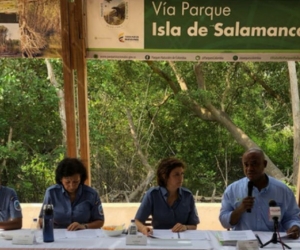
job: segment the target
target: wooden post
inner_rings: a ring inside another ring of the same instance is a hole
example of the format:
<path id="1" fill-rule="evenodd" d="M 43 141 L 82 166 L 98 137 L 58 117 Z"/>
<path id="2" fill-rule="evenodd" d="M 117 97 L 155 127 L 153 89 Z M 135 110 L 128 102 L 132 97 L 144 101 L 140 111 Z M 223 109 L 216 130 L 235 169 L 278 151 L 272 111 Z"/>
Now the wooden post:
<path id="1" fill-rule="evenodd" d="M 86 34 L 84 21 L 85 10 L 83 0 L 61 0 L 62 38 L 62 51 L 64 78 L 65 103 L 67 122 L 67 152 L 68 156 L 75 157 L 79 156 L 87 169 L 88 174 L 87 185 L 91 185 L 89 141 L 87 92 L 87 76 L 86 53 L 85 38 Z M 77 93 L 77 98 L 75 103 L 74 99 L 74 93 Z M 78 125 L 78 133 L 76 133 L 76 125 Z"/>
<path id="2" fill-rule="evenodd" d="M 77 85 L 78 101 L 78 113 L 79 119 L 78 123 L 79 125 L 80 151 L 80 155 L 82 160 L 87 168 L 88 172 L 88 178 L 86 182 L 87 185 L 91 185 L 90 166 L 89 136 L 88 117 L 87 89 L 87 75 L 86 52 L 86 45 L 85 40 L 86 36 L 85 23 L 85 7 L 82 0 L 75 0 L 74 12 L 75 16 L 74 20 L 76 25 L 74 32 L 72 32 L 74 35 L 73 53 L 76 54 Z"/>
<path id="3" fill-rule="evenodd" d="M 300 171 L 298 171 L 297 187 L 296 192 L 296 198 L 298 205 L 299 208 L 300 206 L 300 176 L 299 178 L 300 174 L 299 175 Z M 298 169 L 300 169 L 300 162 L 299 160 L 299 164 L 298 167 L 299 165 Z"/>
<path id="4" fill-rule="evenodd" d="M 71 52 L 70 30 L 69 7 L 69 4 L 67 0 L 60 0 L 61 12 L 61 21 L 62 43 L 62 52 L 63 68 L 64 86 L 64 90 L 66 121 L 66 131 L 67 153 L 67 157 L 77 157 L 76 129 L 75 114 L 74 89 L 74 83 L 73 68 L 71 56 Z"/>

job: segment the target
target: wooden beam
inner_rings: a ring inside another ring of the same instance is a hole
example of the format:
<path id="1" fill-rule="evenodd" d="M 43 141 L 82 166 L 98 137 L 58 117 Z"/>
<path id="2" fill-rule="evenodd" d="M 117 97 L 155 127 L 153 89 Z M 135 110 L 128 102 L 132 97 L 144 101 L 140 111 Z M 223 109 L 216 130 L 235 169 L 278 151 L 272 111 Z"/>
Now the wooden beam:
<path id="1" fill-rule="evenodd" d="M 63 69 L 64 77 L 65 103 L 67 122 L 67 155 L 71 157 L 80 157 L 82 161 L 87 169 L 88 177 L 86 184 L 91 186 L 90 161 L 89 140 L 88 117 L 87 90 L 87 67 L 86 63 L 85 28 L 85 19 L 84 15 L 85 9 L 83 0 L 61 0 L 62 38 L 62 47 Z M 74 96 L 76 96 L 76 101 L 75 103 Z"/>
<path id="2" fill-rule="evenodd" d="M 88 178 L 86 182 L 87 185 L 91 185 L 90 162 L 89 136 L 88 118 L 87 85 L 87 75 L 86 52 L 86 45 L 85 40 L 86 36 L 85 25 L 85 10 L 84 1 L 80 0 L 75 0 L 75 21 L 76 27 L 74 31 L 74 44 L 73 49 L 76 50 L 72 52 L 75 54 L 76 52 L 76 60 L 78 99 L 79 132 L 80 144 L 80 154 L 81 158 L 87 169 L 88 174 Z"/>
<path id="3" fill-rule="evenodd" d="M 300 177 L 298 176 L 300 176 L 299 172 L 300 174 L 300 170 L 298 173 L 297 184 L 296 189 L 297 187 L 296 192 L 296 198 L 298 205 L 299 208 L 300 206 Z M 298 169 L 300 169 L 300 160 L 298 166 L 299 166 Z"/>
<path id="4" fill-rule="evenodd" d="M 64 87 L 65 108 L 66 116 L 66 132 L 67 152 L 67 156 L 72 157 L 77 157 L 76 129 L 75 111 L 74 92 L 74 79 L 72 62 L 71 57 L 71 52 L 70 30 L 69 7 L 69 0 L 60 0 L 61 14 L 61 20 L 62 42 L 62 55 L 63 65 Z"/>

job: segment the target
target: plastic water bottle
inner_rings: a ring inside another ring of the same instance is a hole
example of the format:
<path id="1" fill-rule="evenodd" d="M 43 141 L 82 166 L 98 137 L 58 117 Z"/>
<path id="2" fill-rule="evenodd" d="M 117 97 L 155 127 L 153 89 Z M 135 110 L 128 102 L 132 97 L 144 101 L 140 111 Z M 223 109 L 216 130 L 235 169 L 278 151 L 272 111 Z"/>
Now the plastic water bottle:
<path id="1" fill-rule="evenodd" d="M 33 218 L 31 225 L 31 227 L 30 228 L 32 233 L 33 233 L 37 232 L 35 231 L 39 229 L 38 223 L 38 219 L 37 218 Z"/>
<path id="2" fill-rule="evenodd" d="M 53 211 L 53 205 L 51 204 L 45 204 L 43 208 L 43 241 L 46 242 L 53 242 L 54 240 L 54 230 Z"/>
<path id="3" fill-rule="evenodd" d="M 132 219 L 128 229 L 128 234 L 131 235 L 136 235 L 137 233 L 137 226 L 134 219 Z"/>
<path id="4" fill-rule="evenodd" d="M 37 218 L 33 218 L 30 229 L 31 231 L 32 236 L 33 234 L 33 241 L 35 244 L 36 240 L 36 236 L 37 238 L 36 232 L 39 228 L 38 220 Z"/>

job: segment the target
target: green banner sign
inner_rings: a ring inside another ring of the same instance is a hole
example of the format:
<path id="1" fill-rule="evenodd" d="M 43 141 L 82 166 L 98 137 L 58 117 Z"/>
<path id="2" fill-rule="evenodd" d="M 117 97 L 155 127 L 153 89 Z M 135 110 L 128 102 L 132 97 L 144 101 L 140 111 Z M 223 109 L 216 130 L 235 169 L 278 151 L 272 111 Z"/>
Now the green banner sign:
<path id="1" fill-rule="evenodd" d="M 167 1 L 135 0 L 87 0 L 88 56 L 95 58 L 118 59 L 161 60 L 187 60 L 234 61 L 239 60 L 270 61 L 300 60 L 300 0 L 252 0 L 248 1 L 238 0 L 193 0 L 187 1 L 177 0 Z"/>
<path id="2" fill-rule="evenodd" d="M 261 50 L 300 50 L 300 1 L 290 0 L 255 0 L 249 1 L 233 0 L 229 1 L 219 0 L 183 1 L 145 1 L 145 48 L 164 49 L 203 50 Z"/>

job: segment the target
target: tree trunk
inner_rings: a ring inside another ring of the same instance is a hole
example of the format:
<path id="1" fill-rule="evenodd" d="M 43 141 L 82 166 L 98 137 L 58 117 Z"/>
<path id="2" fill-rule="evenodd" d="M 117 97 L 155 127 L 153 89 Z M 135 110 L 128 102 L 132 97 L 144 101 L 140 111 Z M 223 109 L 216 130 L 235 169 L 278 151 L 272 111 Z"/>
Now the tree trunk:
<path id="1" fill-rule="evenodd" d="M 143 165 L 144 166 L 145 166 L 148 171 L 146 179 L 142 182 L 139 185 L 129 196 L 129 201 L 131 201 L 135 199 L 140 193 L 142 193 L 152 180 L 154 176 L 154 172 L 153 168 L 148 162 L 148 160 L 143 151 L 139 142 L 138 138 L 130 110 L 128 108 L 127 111 L 127 117 L 129 125 L 132 138 L 138 155 Z"/>
<path id="2" fill-rule="evenodd" d="M 294 61 L 288 61 L 288 65 L 290 81 L 291 103 L 292 103 L 293 123 L 293 133 L 294 131 L 293 139 L 294 137 L 293 144 L 293 184 L 297 186 L 298 174 L 299 167 L 300 147 L 300 121 L 299 100 L 299 93 L 297 76 L 296 71 L 296 66 Z"/>
<path id="3" fill-rule="evenodd" d="M 45 59 L 46 67 L 47 65 L 48 78 L 50 81 L 51 85 L 52 85 L 55 87 L 57 96 L 58 96 L 59 100 L 59 112 L 61 124 L 62 125 L 63 145 L 66 145 L 66 120 L 65 105 L 64 101 L 65 101 L 64 97 L 64 93 L 62 89 L 60 87 L 56 79 L 51 62 L 50 63 L 49 59 Z"/>
<path id="4" fill-rule="evenodd" d="M 214 105 L 211 104 L 210 100 L 201 100 L 205 102 L 202 107 L 194 98 L 193 100 L 191 96 L 187 95 L 187 98 L 180 98 L 184 105 L 186 106 L 196 114 L 196 116 L 204 120 L 215 121 L 222 125 L 242 147 L 246 150 L 254 147 L 259 149 L 259 147 L 255 142 L 251 140 L 247 134 L 241 129 L 234 124 L 226 113 L 222 111 L 217 109 Z M 273 177 L 284 181 L 285 177 L 281 170 L 275 166 L 275 165 L 265 153 L 265 157 L 268 162 L 266 173 Z M 179 93 L 174 82 L 170 80 L 171 78 L 167 76 L 167 74 L 163 72 L 151 62 L 147 60 L 147 63 L 155 73 L 157 73 L 166 80 L 175 94 Z M 195 74 L 197 79 L 198 87 L 204 90 L 206 89 L 203 74 L 200 63 L 195 65 Z M 176 66 L 174 62 L 169 62 L 174 72 L 179 85 L 181 91 L 184 91 L 188 93 L 188 89 L 187 85 L 176 69 Z"/>

